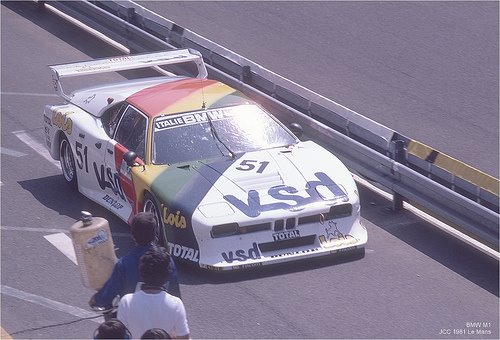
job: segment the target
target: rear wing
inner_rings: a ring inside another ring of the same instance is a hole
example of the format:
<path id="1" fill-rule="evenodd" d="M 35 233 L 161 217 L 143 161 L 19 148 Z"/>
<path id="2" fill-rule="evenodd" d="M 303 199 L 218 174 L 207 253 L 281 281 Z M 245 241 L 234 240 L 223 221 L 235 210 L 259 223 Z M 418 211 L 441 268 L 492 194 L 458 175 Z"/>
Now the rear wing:
<path id="1" fill-rule="evenodd" d="M 194 62 L 198 70 L 197 78 L 206 79 L 208 74 L 201 53 L 192 49 L 177 49 L 173 50 L 133 55 L 129 55 L 99 59 L 91 61 L 54 65 L 49 66 L 52 75 L 53 85 L 55 90 L 58 95 L 69 101 L 71 97 L 64 93 L 61 82 L 61 78 L 102 73 L 112 72 L 165 65 L 178 64 L 188 62 Z"/>

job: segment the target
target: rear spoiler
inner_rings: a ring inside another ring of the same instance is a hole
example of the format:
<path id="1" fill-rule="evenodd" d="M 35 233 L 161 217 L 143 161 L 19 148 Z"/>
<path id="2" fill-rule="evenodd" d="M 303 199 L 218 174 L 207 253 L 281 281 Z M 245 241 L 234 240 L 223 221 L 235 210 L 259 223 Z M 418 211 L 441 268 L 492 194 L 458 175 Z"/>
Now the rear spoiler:
<path id="1" fill-rule="evenodd" d="M 54 65 L 49 66 L 52 75 L 53 85 L 55 90 L 58 95 L 69 101 L 71 97 L 64 93 L 61 82 L 61 78 L 68 77 L 120 71 L 127 70 L 183 63 L 188 62 L 195 62 L 198 70 L 197 78 L 206 79 L 208 74 L 201 53 L 192 49 L 177 49 L 165 51 L 133 55 L 127 55 L 115 57 L 99 59 L 91 61 Z"/>

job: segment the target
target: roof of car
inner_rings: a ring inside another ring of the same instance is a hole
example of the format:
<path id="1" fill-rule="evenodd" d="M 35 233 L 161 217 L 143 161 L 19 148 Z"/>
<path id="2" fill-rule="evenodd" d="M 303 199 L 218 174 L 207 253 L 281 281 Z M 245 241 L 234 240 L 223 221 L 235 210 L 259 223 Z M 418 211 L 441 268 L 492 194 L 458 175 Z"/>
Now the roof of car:
<path id="1" fill-rule="evenodd" d="M 250 100 L 237 90 L 221 82 L 209 79 L 189 78 L 178 80 L 160 84 L 145 88 L 129 96 L 127 101 L 147 115 L 151 117 L 168 114 L 198 110 L 204 107 L 208 109 L 232 105 L 237 105 L 249 102 Z"/>

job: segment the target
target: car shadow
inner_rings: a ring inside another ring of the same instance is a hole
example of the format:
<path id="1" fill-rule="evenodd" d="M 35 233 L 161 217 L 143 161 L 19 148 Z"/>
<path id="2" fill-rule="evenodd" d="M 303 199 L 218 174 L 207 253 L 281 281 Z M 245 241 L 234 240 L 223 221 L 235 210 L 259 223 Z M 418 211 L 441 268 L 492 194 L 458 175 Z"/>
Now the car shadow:
<path id="1" fill-rule="evenodd" d="M 108 221 L 116 250 L 117 258 L 125 255 L 133 246 L 133 241 L 129 235 L 128 225 L 120 219 L 110 212 L 71 188 L 65 182 L 62 175 L 51 176 L 21 181 L 17 182 L 22 188 L 32 194 L 37 201 L 49 209 L 54 211 L 61 215 L 69 217 L 76 222 L 80 217 L 82 211 L 86 211 L 91 212 L 93 216 L 98 216 L 104 218 Z M 57 191 L 57 195 L 53 194 Z"/>
<path id="2" fill-rule="evenodd" d="M 299 272 L 312 271 L 318 269 L 337 265 L 362 259 L 365 255 L 364 248 L 353 252 L 322 256 L 314 258 L 300 259 L 293 261 L 269 265 L 226 271 L 216 271 L 200 268 L 192 264 L 184 262 L 175 262 L 182 278 L 181 282 L 187 284 L 193 285 L 210 283 L 211 284 L 220 284 L 254 280 L 269 277 L 286 275 Z"/>

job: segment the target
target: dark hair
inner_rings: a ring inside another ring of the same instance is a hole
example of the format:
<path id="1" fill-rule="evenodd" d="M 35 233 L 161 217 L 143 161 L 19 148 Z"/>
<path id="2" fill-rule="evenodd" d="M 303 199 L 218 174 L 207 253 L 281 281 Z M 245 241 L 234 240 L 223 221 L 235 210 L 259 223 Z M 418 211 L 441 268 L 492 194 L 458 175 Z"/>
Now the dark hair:
<path id="1" fill-rule="evenodd" d="M 131 339 L 131 335 L 129 331 L 125 325 L 121 321 L 117 319 L 110 319 L 103 323 L 95 330 L 93 338 L 96 339 Z"/>
<path id="2" fill-rule="evenodd" d="M 168 332 L 167 333 L 164 329 L 158 328 L 154 328 L 147 330 L 141 337 L 141 339 L 171 339 L 171 337 Z"/>
<path id="3" fill-rule="evenodd" d="M 148 251 L 141 256 L 139 263 L 139 272 L 142 280 L 146 285 L 151 286 L 160 287 L 164 285 L 168 280 L 170 269 L 170 255 L 167 250 L 163 247 L 154 247 L 153 249 Z"/>
<path id="4" fill-rule="evenodd" d="M 140 212 L 134 216 L 131 223 L 131 233 L 135 241 L 140 245 L 146 245 L 152 242 L 155 238 L 155 234 L 157 227 L 157 222 L 154 214 L 150 212 Z"/>

